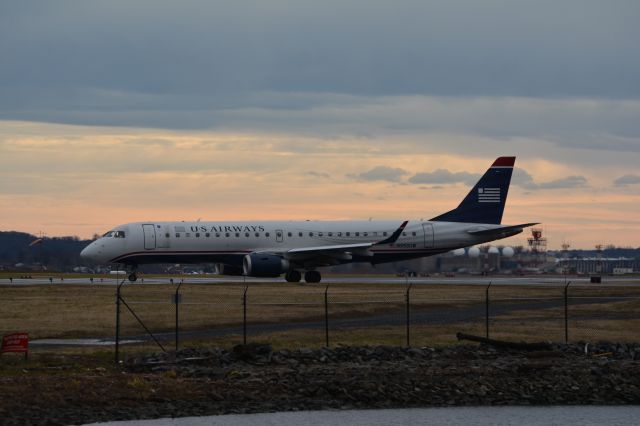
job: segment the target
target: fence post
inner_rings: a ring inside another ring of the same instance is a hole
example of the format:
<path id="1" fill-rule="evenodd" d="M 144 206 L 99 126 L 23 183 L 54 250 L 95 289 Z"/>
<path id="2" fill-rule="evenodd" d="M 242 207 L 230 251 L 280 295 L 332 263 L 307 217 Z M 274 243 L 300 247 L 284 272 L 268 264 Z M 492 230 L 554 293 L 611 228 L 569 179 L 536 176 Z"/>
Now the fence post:
<path id="1" fill-rule="evenodd" d="M 328 302 L 328 293 L 329 285 L 326 285 L 325 291 L 324 294 L 324 298 L 325 320 L 325 347 L 329 348 L 329 323 Z"/>
<path id="2" fill-rule="evenodd" d="M 174 297 L 175 309 L 175 347 L 176 353 L 179 349 L 179 305 L 181 301 L 180 293 L 179 293 L 181 285 L 183 284 L 182 280 L 178 285 L 176 289 Z"/>
<path id="3" fill-rule="evenodd" d="M 121 283 L 117 283 L 116 300 L 116 321 L 115 344 L 115 363 L 118 364 L 119 362 L 119 345 L 120 323 L 120 316 L 121 286 L 125 283 L 126 277 Z"/>
<path id="4" fill-rule="evenodd" d="M 247 343 L 247 294 L 248 286 L 245 286 L 243 294 L 243 344 L 246 345 Z"/>
<path id="5" fill-rule="evenodd" d="M 406 346 L 410 348 L 410 292 L 412 284 L 408 284 L 405 296 L 406 304 Z"/>
<path id="6" fill-rule="evenodd" d="M 489 308 L 490 304 L 489 299 L 489 290 L 492 284 L 491 280 L 489 284 L 486 288 L 485 293 L 485 320 L 486 338 L 489 339 Z"/>
<path id="7" fill-rule="evenodd" d="M 566 285 L 564 289 L 564 311 L 565 333 L 565 344 L 568 344 L 569 339 L 568 332 L 568 289 L 571 283 L 571 281 L 569 281 Z"/>

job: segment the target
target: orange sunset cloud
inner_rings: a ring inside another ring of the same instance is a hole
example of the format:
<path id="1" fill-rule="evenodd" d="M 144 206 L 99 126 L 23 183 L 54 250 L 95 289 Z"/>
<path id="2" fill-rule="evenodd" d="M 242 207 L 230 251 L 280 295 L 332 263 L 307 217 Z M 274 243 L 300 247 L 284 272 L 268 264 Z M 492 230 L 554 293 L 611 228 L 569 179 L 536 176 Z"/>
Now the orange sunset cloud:
<path id="1" fill-rule="evenodd" d="M 519 156 L 516 165 L 522 172 L 520 178 L 514 177 L 503 223 L 542 222 L 547 230 L 551 247 L 559 247 L 563 240 L 570 240 L 575 247 L 590 247 L 600 242 L 637 247 L 640 233 L 640 195 L 629 187 L 612 185 L 613 177 L 625 174 L 615 168 L 593 169 L 524 152 L 519 155 L 517 145 L 500 149 L 493 146 L 481 154 L 446 153 L 429 147 L 471 137 L 441 134 L 421 137 L 394 134 L 372 139 L 346 138 L 335 140 L 320 137 L 267 133 L 238 134 L 229 132 L 110 128 L 15 122 L 0 122 L 0 221 L 3 230 L 17 230 L 34 233 L 42 231 L 50 236 L 75 235 L 87 239 L 120 223 L 142 220 L 217 220 L 278 219 L 282 220 L 403 219 L 428 219 L 456 206 L 468 191 L 471 182 L 488 167 L 495 156 L 515 154 Z M 515 236 L 510 243 L 521 244 L 525 237 Z"/>

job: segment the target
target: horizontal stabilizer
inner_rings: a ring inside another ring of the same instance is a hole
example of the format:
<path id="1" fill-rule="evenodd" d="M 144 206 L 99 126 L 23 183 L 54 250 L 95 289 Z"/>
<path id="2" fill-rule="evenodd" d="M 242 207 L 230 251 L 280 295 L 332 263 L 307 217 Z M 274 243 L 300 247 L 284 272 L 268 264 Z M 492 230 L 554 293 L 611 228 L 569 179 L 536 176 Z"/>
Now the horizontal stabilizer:
<path id="1" fill-rule="evenodd" d="M 468 231 L 468 233 L 473 235 L 480 236 L 496 235 L 501 234 L 515 232 L 522 232 L 524 228 L 536 225 L 539 223 L 528 223 L 526 224 L 514 225 L 488 229 L 472 230 Z"/>

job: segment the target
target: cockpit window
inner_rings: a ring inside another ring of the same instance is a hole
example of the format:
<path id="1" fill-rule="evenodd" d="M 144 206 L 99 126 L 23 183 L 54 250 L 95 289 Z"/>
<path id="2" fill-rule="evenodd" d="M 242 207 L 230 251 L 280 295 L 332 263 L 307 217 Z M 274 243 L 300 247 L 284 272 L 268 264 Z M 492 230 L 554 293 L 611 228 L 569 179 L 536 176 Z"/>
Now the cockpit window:
<path id="1" fill-rule="evenodd" d="M 101 236 L 104 238 L 125 238 L 125 231 L 110 231 Z"/>

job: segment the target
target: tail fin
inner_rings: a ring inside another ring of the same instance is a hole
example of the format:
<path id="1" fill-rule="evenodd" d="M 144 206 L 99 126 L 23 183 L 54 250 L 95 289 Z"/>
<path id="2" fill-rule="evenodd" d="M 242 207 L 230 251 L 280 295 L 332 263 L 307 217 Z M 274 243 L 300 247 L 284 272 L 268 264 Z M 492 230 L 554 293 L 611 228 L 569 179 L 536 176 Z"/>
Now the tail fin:
<path id="1" fill-rule="evenodd" d="M 475 223 L 496 224 L 501 223 L 515 161 L 515 157 L 499 157 L 482 177 L 457 208 L 448 212 L 431 219 L 433 221 Z"/>

